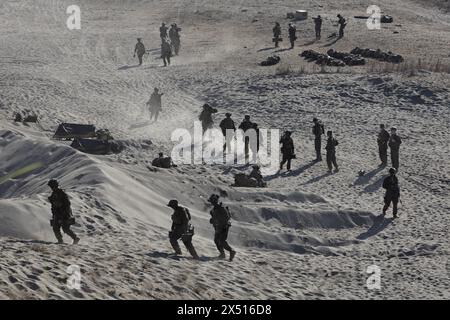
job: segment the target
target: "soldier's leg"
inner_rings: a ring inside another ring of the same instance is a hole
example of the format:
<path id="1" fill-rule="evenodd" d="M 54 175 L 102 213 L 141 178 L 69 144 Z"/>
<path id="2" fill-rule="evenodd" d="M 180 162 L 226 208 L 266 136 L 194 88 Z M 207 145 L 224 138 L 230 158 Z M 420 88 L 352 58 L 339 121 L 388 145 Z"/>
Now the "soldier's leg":
<path id="1" fill-rule="evenodd" d="M 162 57 L 164 65 L 165 66 L 167 66 L 166 57 L 164 56 Z"/>
<path id="2" fill-rule="evenodd" d="M 191 235 L 189 236 L 184 236 L 182 237 L 182 241 L 189 252 L 194 259 L 199 259 L 199 257 L 192 243 L 192 237 Z"/>
<path id="3" fill-rule="evenodd" d="M 167 56 L 168 65 L 172 64 L 171 63 L 170 55 Z"/>
<path id="4" fill-rule="evenodd" d="M 71 230 L 71 228 L 69 224 L 63 224 L 62 227 L 63 232 L 69 236 L 74 240 L 78 239 L 78 238 L 75 233 Z"/>
<path id="5" fill-rule="evenodd" d="M 176 254 L 181 255 L 182 253 L 181 249 L 178 243 L 178 239 L 182 236 L 172 232 L 169 232 L 169 236 L 170 242 Z"/>
<path id="6" fill-rule="evenodd" d="M 336 154 L 334 152 L 332 155 L 332 162 L 336 170 L 337 170 L 339 169 L 336 158 Z"/>
<path id="7" fill-rule="evenodd" d="M 392 200 L 393 206 L 393 216 L 396 217 L 397 217 L 398 205 L 398 201 L 400 200 L 396 199 L 394 199 Z"/>
<path id="8" fill-rule="evenodd" d="M 58 243 L 63 243 L 63 238 L 61 232 L 61 224 L 57 220 L 53 219 L 52 226 L 53 231 L 55 236 L 58 241 Z"/>
<path id="9" fill-rule="evenodd" d="M 326 158 L 328 169 L 330 171 L 332 171 L 332 157 L 331 153 L 327 151 Z"/>
<path id="10" fill-rule="evenodd" d="M 387 165 L 387 160 L 388 162 L 387 155 L 388 157 L 387 152 L 387 147 L 388 149 L 387 145 L 383 145 L 383 149 L 382 152 L 383 150 L 382 157 L 383 155 L 382 162 L 385 165 Z"/>
<path id="11" fill-rule="evenodd" d="M 391 199 L 385 198 L 384 201 L 385 203 L 383 209 L 383 215 L 385 215 L 387 210 L 388 210 L 389 207 L 391 202 Z"/>
<path id="12" fill-rule="evenodd" d="M 395 157 L 395 164 L 394 168 L 398 171 L 399 167 L 399 150 L 396 150 Z"/>
<path id="13" fill-rule="evenodd" d="M 231 252 L 233 252 L 234 251 L 228 243 L 227 241 L 229 229 L 229 227 L 226 227 L 222 232 L 221 236 L 222 244 L 223 248 L 228 251 Z"/>
<path id="14" fill-rule="evenodd" d="M 224 253 L 224 249 L 222 245 L 221 232 L 220 230 L 216 229 L 215 232 L 214 238 L 214 242 L 217 248 L 221 255 L 221 257 Z"/>
<path id="15" fill-rule="evenodd" d="M 315 138 L 315 146 L 316 156 L 316 160 L 322 160 L 321 155 L 321 139 L 319 138 Z"/>
<path id="16" fill-rule="evenodd" d="M 143 59 L 143 55 L 138 55 L 139 65 L 142 65 Z"/>
<path id="17" fill-rule="evenodd" d="M 288 157 L 287 162 L 287 170 L 290 171 L 291 169 L 291 162 L 292 158 L 290 157 Z"/>
<path id="18" fill-rule="evenodd" d="M 287 158 L 285 154 L 282 155 L 282 160 L 280 164 L 280 170 L 282 169 L 284 165 L 287 161 Z"/>

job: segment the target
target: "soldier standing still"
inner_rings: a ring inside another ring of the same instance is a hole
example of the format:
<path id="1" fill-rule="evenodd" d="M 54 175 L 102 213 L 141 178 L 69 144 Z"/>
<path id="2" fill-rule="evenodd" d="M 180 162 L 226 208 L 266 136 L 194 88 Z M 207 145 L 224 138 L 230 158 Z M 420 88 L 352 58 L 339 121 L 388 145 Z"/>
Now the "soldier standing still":
<path id="1" fill-rule="evenodd" d="M 386 189 L 384 198 L 383 217 L 392 202 L 393 206 L 393 217 L 397 219 L 397 212 L 398 208 L 397 207 L 400 196 L 400 190 L 398 182 L 398 178 L 396 176 L 396 171 L 394 167 L 389 170 L 389 176 L 384 179 L 383 184 L 383 188 Z"/>
<path id="2" fill-rule="evenodd" d="M 57 239 L 59 244 L 63 244 L 63 237 L 61 233 L 61 230 L 73 239 L 73 244 L 77 244 L 80 239 L 76 235 L 71 229 L 71 225 L 75 224 L 75 219 L 73 218 L 70 201 L 67 195 L 63 190 L 59 188 L 59 183 L 53 179 L 48 182 L 48 186 L 51 188 L 52 192 L 51 196 L 48 198 L 51 204 L 52 218 L 50 222 L 53 229 L 54 234 Z"/>
<path id="3" fill-rule="evenodd" d="M 313 121 L 314 125 L 312 131 L 314 135 L 315 139 L 314 140 L 316 154 L 316 158 L 315 161 L 322 161 L 321 152 L 321 136 L 325 133 L 323 124 L 316 118 L 313 118 Z"/>
<path id="4" fill-rule="evenodd" d="M 289 34 L 289 38 L 291 46 L 291 49 L 295 48 L 294 47 L 296 39 L 297 41 L 296 31 L 297 33 L 296 27 L 293 23 L 289 23 L 288 34 Z"/>
<path id="5" fill-rule="evenodd" d="M 273 29 L 273 42 L 275 43 L 275 47 L 276 47 L 280 46 L 278 45 L 281 40 L 281 27 L 279 23 L 277 21 Z"/>
<path id="6" fill-rule="evenodd" d="M 231 141 L 233 140 L 236 129 L 234 121 L 231 118 L 231 113 L 226 113 L 226 118 L 221 121 L 219 125 L 221 129 L 225 139 L 225 142 L 223 148 L 223 152 L 225 155 L 225 151 L 230 152 L 231 152 Z"/>
<path id="7" fill-rule="evenodd" d="M 397 129 L 394 127 L 391 128 L 391 133 L 388 144 L 390 148 L 391 152 L 391 158 L 392 166 L 398 173 L 399 167 L 399 149 L 402 142 L 401 138 L 397 135 Z"/>
<path id="8" fill-rule="evenodd" d="M 182 29 L 178 28 L 178 27 L 176 23 L 173 23 L 169 31 L 169 36 L 173 49 L 175 55 L 177 56 L 179 52 L 180 46 L 180 36 L 179 31 Z"/>
<path id="9" fill-rule="evenodd" d="M 327 139 L 326 150 L 326 157 L 328 169 L 328 173 L 332 172 L 333 165 L 335 169 L 335 172 L 339 171 L 339 168 L 337 164 L 336 155 L 336 146 L 338 145 L 338 141 L 333 137 L 332 131 L 327 131 L 328 141 Z"/>
<path id="10" fill-rule="evenodd" d="M 168 29 L 165 24 L 166 23 L 162 23 L 162 24 L 159 30 L 160 32 L 160 36 L 162 41 L 163 40 L 168 36 L 167 31 L 168 33 Z"/>
<path id="11" fill-rule="evenodd" d="M 319 15 L 315 18 L 313 18 L 315 26 L 315 29 L 316 39 L 320 39 L 321 37 L 321 33 L 322 23 L 323 21 L 320 15 Z"/>
<path id="12" fill-rule="evenodd" d="M 346 21 L 345 17 L 344 19 L 339 13 L 337 16 L 339 19 L 338 18 L 339 32 L 339 38 L 345 37 L 344 36 L 344 30 L 347 24 Z"/>
<path id="13" fill-rule="evenodd" d="M 280 140 L 282 156 L 282 160 L 280 164 L 280 170 L 282 170 L 285 163 L 287 163 L 287 171 L 291 171 L 291 160 L 295 158 L 294 147 L 293 139 L 291 138 L 292 132 L 290 131 L 286 131 L 283 135 Z"/>
<path id="14" fill-rule="evenodd" d="M 249 153 L 250 137 L 247 135 L 245 135 L 245 131 L 246 132 L 251 129 L 253 129 L 253 124 L 250 119 L 250 115 L 245 115 L 244 119 L 239 126 L 239 130 L 240 129 L 244 132 L 244 148 L 245 158 L 245 162 L 248 163 L 249 159 Z"/>
<path id="15" fill-rule="evenodd" d="M 387 154 L 388 144 L 390 137 L 390 136 L 387 130 L 385 130 L 385 126 L 384 124 L 380 124 L 380 130 L 378 134 L 377 140 L 379 151 L 379 155 L 381 162 L 380 167 L 384 167 L 387 166 Z"/>

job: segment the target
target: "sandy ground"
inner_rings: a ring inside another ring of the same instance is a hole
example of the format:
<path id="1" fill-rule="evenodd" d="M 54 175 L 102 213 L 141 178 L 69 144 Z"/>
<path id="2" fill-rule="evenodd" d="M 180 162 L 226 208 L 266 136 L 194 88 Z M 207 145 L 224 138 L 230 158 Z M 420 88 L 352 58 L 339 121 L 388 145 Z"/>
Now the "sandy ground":
<path id="1" fill-rule="evenodd" d="M 331 24 L 340 11 L 346 18 L 364 14 L 370 1 L 261 1 L 81 1 L 82 30 L 69 31 L 65 24 L 68 1 L 3 1 L 0 5 L 0 178 L 35 163 L 40 165 L 32 171 L 0 182 L 0 298 L 7 299 L 372 299 L 450 299 L 449 236 L 450 212 L 449 75 L 416 68 L 414 72 L 393 72 L 388 64 L 371 61 L 365 68 L 319 68 L 297 56 L 305 49 L 347 51 L 357 46 L 381 48 L 405 55 L 406 64 L 449 65 L 450 17 L 441 10 L 410 1 L 379 1 L 381 11 L 394 16 L 395 23 L 370 32 L 363 21 L 350 18 L 345 38 L 336 42 L 325 38 L 337 29 Z M 265 176 L 267 189 L 232 188 L 233 174 L 249 170 L 244 166 L 206 165 L 184 165 L 167 170 L 150 168 L 151 159 L 160 151 L 171 152 L 170 135 L 175 128 L 191 129 L 204 101 L 219 108 L 216 125 L 229 110 L 237 123 L 248 113 L 262 128 L 293 129 L 297 155 L 292 172 Z M 380 217 L 383 194 L 381 183 L 387 172 L 378 168 L 376 133 L 380 122 L 397 126 L 402 140 L 399 178 L 402 190 L 399 220 Z M 128 148 L 119 155 L 95 156 L 78 153 L 63 142 L 50 140 L 59 122 L 93 123 L 99 128 L 109 128 L 115 137 L 126 141 Z M 83 238 L 78 246 L 56 245 L 48 221 L 50 217 L 47 180 L 56 177 L 69 194 L 78 223 L 73 229 Z M 164 205 L 174 197 L 190 209 L 197 234 L 193 239 L 202 261 L 172 256 L 167 237 L 171 211 Z M 219 192 L 234 217 L 229 241 L 238 252 L 234 263 L 217 260 L 206 199 L 213 192 Z M 315 41 L 312 21 L 296 23 L 300 35 L 295 50 L 271 48 L 271 31 L 274 21 L 280 21 L 286 35 L 288 11 L 304 8 L 325 18 L 322 41 Z M 337 153 L 341 171 L 328 176 L 325 163 L 311 163 L 314 156 L 311 119 L 318 115 L 340 142 Z M 182 51 L 169 68 L 160 67 L 158 27 L 162 21 L 176 21 L 182 28 Z M 140 113 L 155 85 L 165 92 L 161 121 L 152 124 Z M 13 124 L 13 112 L 31 110 L 41 118 L 38 125 Z M 141 37 L 150 53 L 140 68 L 132 57 L 136 37 Z M 78 265 L 81 269 L 81 290 L 67 288 L 67 266 Z M 381 268 L 381 289 L 368 290 L 366 283 L 370 264 Z M 265 68 L 256 64 L 275 52 L 282 58 L 281 65 Z M 360 169 L 367 171 L 365 177 L 357 177 Z"/>

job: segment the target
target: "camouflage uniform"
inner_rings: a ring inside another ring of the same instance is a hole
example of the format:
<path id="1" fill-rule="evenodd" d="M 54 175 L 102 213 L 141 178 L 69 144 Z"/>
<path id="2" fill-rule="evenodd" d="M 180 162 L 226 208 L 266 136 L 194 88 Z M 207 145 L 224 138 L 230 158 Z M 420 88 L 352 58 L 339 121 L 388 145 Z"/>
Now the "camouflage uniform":
<path id="1" fill-rule="evenodd" d="M 70 228 L 75 222 L 75 221 L 72 215 L 71 206 L 69 199 L 66 193 L 62 189 L 56 188 L 52 193 L 50 197 L 48 198 L 51 204 L 52 217 L 51 224 L 54 233 L 59 243 L 63 243 L 63 238 L 61 232 L 62 227 L 63 232 L 72 238 L 75 242 L 79 240 L 75 233 Z"/>

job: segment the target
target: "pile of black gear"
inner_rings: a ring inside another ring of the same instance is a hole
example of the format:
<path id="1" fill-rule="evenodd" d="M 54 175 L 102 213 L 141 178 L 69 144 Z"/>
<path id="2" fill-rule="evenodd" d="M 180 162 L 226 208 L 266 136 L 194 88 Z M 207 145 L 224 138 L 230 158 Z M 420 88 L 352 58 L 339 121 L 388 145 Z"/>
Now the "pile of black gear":
<path id="1" fill-rule="evenodd" d="M 360 55 L 366 58 L 371 58 L 386 62 L 395 63 L 400 63 L 404 61 L 404 58 L 400 55 L 392 53 L 391 51 L 385 52 L 379 49 L 362 49 L 357 47 L 351 51 L 351 53 L 356 55 Z"/>
<path id="2" fill-rule="evenodd" d="M 260 63 L 261 66 L 270 66 L 278 64 L 281 60 L 280 56 L 274 55 L 269 57 L 268 58 Z"/>
<path id="3" fill-rule="evenodd" d="M 331 49 L 326 53 L 330 56 L 336 59 L 342 60 L 346 65 L 351 66 L 355 66 L 364 65 L 366 64 L 366 60 L 360 55 L 353 54 L 344 52 L 339 52 L 332 49 Z"/>
<path id="4" fill-rule="evenodd" d="M 343 67 L 347 65 L 342 61 L 338 59 L 332 57 L 326 54 L 322 54 L 313 50 L 306 50 L 301 53 L 301 56 L 305 58 L 307 60 L 311 62 L 315 60 L 316 64 L 323 65 L 339 67 Z"/>

